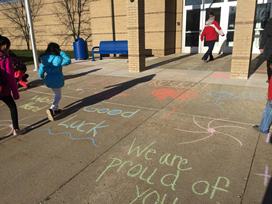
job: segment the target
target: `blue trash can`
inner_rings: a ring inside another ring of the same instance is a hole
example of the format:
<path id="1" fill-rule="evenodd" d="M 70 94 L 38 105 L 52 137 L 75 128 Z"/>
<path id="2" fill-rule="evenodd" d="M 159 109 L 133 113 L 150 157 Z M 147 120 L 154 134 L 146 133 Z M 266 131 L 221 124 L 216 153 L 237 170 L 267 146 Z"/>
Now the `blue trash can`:
<path id="1" fill-rule="evenodd" d="M 87 42 L 81 38 L 77 38 L 75 42 L 73 42 L 73 46 L 74 56 L 76 60 L 83 60 L 88 59 L 89 55 L 88 54 L 88 49 Z"/>

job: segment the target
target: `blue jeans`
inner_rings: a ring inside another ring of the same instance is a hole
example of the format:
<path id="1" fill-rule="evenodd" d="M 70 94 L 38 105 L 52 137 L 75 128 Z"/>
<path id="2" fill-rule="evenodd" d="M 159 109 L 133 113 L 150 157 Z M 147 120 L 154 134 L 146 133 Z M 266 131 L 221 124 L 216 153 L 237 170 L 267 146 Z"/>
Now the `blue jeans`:
<path id="1" fill-rule="evenodd" d="M 59 104 L 62 96 L 61 95 L 61 88 L 52 88 L 52 90 L 54 93 L 54 97 L 53 102 L 50 108 L 51 109 L 54 111 L 58 110 L 59 108 Z"/>
<path id="2" fill-rule="evenodd" d="M 265 134 L 269 133 L 270 127 L 272 123 L 272 101 L 270 101 L 268 100 L 265 107 L 262 118 L 259 128 L 260 132 L 265 133 Z"/>

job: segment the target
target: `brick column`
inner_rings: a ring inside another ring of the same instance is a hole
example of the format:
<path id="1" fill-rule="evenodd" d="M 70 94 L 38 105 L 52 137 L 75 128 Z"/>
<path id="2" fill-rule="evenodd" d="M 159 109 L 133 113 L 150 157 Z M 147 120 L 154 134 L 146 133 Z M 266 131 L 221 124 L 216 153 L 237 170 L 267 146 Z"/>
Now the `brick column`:
<path id="1" fill-rule="evenodd" d="M 176 43 L 175 50 L 176 48 L 175 53 L 177 54 L 182 53 L 182 34 L 183 18 L 183 0 L 177 0 L 176 17 Z"/>
<path id="2" fill-rule="evenodd" d="M 231 69 L 231 74 L 233 78 L 237 78 L 246 79 L 248 78 L 249 66 L 251 61 L 252 53 L 253 38 L 255 13 L 256 7 L 256 0 L 237 0 L 236 19 L 235 24 L 234 43 L 232 56 Z"/>
<path id="3" fill-rule="evenodd" d="M 145 67 L 145 31 L 144 4 L 144 0 L 128 0 L 128 47 L 129 57 L 128 55 L 129 63 L 128 61 L 129 72 L 141 72 Z"/>

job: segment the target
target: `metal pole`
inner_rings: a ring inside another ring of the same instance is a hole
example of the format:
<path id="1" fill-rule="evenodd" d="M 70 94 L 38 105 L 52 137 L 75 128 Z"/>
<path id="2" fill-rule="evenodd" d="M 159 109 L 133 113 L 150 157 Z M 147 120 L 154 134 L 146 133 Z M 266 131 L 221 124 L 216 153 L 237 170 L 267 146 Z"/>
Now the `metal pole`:
<path id="1" fill-rule="evenodd" d="M 38 67 L 38 59 L 36 47 L 35 37 L 33 28 L 33 24 L 32 20 L 30 7 L 29 0 L 24 0 L 25 4 L 26 15 L 27 17 L 29 32 L 31 43 L 33 56 L 34 62 L 34 71 L 37 71 Z"/>
<path id="2" fill-rule="evenodd" d="M 111 8 L 112 22 L 112 27 L 113 37 L 113 41 L 116 41 L 116 36 L 115 21 L 115 15 L 114 4 L 114 0 L 111 0 Z M 116 57 L 116 54 L 114 54 L 114 57 Z"/>

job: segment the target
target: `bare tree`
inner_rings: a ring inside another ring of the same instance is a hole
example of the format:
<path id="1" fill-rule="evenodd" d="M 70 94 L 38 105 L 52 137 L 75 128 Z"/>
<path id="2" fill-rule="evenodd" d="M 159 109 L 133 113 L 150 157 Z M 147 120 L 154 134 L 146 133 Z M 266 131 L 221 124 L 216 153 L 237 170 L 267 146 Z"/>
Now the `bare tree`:
<path id="1" fill-rule="evenodd" d="M 61 24 L 65 26 L 66 30 L 69 32 L 67 37 L 71 37 L 75 40 L 80 37 L 84 37 L 86 41 L 91 35 L 90 29 L 89 27 L 90 21 L 89 14 L 89 10 L 88 8 L 90 0 L 60 0 L 56 5 L 55 9 L 54 10 Z"/>
<path id="2" fill-rule="evenodd" d="M 15 0 L 17 1 L 11 0 L 13 1 L 7 1 L 3 3 L 0 4 L 0 6 L 2 9 L 1 13 L 15 26 L 13 32 L 9 32 L 9 34 L 13 37 L 17 38 L 21 38 L 25 40 L 27 47 L 28 50 L 30 50 L 30 43 L 29 30 L 25 9 L 24 0 Z M 30 6 L 32 17 L 32 21 L 35 22 L 37 18 L 36 18 L 39 12 L 42 7 L 42 0 L 30 0 Z M 18 36 L 18 30 L 20 34 Z"/>

